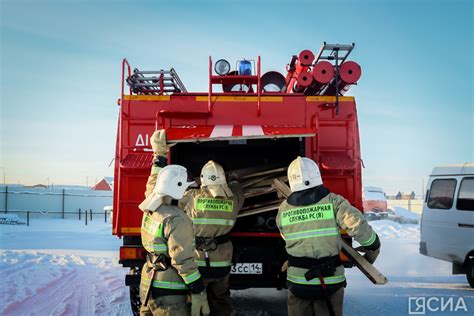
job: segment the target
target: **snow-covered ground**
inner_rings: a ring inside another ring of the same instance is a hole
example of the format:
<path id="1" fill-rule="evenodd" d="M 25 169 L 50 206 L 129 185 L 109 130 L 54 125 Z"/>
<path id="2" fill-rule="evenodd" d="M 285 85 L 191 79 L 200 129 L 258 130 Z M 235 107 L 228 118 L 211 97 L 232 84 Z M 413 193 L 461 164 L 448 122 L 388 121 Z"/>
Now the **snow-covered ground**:
<path id="1" fill-rule="evenodd" d="M 131 315 L 128 290 L 124 285 L 124 276 L 127 271 L 118 264 L 118 249 L 121 241 L 111 234 L 110 224 L 97 221 L 89 222 L 88 226 L 76 220 L 44 219 L 32 221 L 32 226 L 20 225 L 0 225 L 0 315 Z M 453 298 L 455 305 L 462 296 L 469 312 L 426 312 L 431 315 L 474 315 L 474 291 L 467 284 L 464 276 L 452 276 L 449 263 L 422 256 L 418 253 L 419 229 L 418 225 L 402 225 L 390 221 L 382 220 L 370 222 L 380 236 L 382 243 L 382 253 L 375 265 L 389 278 L 390 282 L 384 286 L 374 286 L 356 269 L 347 269 L 348 286 L 345 293 L 345 315 L 408 315 L 409 297 L 420 296 L 428 298 L 435 295 L 438 299 L 432 307 L 442 299 Z M 286 315 L 286 291 L 251 289 L 233 292 L 235 315 Z"/>
<path id="2" fill-rule="evenodd" d="M 111 225 L 102 221 L 91 221 L 86 227 L 83 221 L 54 219 L 38 219 L 31 222 L 32 226 L 20 225 L 0 225 L 0 272 L 2 276 L 0 280 L 0 315 L 131 315 L 127 288 L 123 285 L 126 272 L 118 262 L 119 239 L 111 235 Z"/>

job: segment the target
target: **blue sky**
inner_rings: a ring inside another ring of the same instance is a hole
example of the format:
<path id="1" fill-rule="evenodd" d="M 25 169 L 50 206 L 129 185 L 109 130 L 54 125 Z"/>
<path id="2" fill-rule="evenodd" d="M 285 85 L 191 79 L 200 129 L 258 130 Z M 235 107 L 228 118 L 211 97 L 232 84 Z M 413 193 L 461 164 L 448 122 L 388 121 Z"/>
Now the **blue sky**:
<path id="1" fill-rule="evenodd" d="M 118 109 L 116 103 L 120 90 L 120 61 L 126 56 L 135 68 L 152 69 L 175 67 L 189 91 L 205 91 L 207 84 L 207 55 L 231 60 L 262 55 L 263 70 L 283 70 L 291 55 L 308 48 L 317 51 L 322 42 L 357 43 L 351 58 L 362 65 L 363 75 L 358 85 L 348 93 L 357 97 L 365 184 L 381 185 L 389 192 L 414 190 L 419 194 L 424 181 L 434 165 L 473 161 L 474 138 L 473 87 L 473 1 L 467 1 L 272 1 L 105 1 L 23 1 L 2 0 L 1 5 L 1 126 L 0 175 L 4 171 L 8 182 L 29 184 L 49 181 L 58 184 L 83 184 L 113 173 L 113 168 L 107 166 L 113 157 Z"/>

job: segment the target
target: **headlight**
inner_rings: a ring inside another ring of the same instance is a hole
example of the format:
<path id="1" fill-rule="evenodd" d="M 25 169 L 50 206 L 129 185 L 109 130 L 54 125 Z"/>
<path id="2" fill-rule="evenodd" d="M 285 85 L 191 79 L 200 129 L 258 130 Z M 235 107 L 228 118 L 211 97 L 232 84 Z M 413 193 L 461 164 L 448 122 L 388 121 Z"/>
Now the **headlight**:
<path id="1" fill-rule="evenodd" d="M 223 59 L 219 59 L 215 64 L 215 68 L 214 69 L 217 74 L 222 76 L 228 74 L 230 70 L 230 64 L 227 60 Z"/>

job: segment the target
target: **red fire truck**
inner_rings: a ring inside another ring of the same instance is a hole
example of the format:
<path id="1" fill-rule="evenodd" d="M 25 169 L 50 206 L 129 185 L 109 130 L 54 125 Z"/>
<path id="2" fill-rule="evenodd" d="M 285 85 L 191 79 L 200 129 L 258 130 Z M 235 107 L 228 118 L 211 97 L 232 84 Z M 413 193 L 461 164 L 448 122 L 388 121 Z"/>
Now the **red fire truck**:
<path id="1" fill-rule="evenodd" d="M 139 305 L 138 288 L 145 252 L 140 239 L 141 212 L 137 207 L 144 198 L 145 186 L 153 158 L 149 138 L 155 129 L 166 129 L 167 141 L 172 145 L 168 159 L 170 163 L 183 165 L 195 176 L 199 175 L 201 167 L 210 159 L 217 161 L 227 170 L 252 167 L 277 165 L 286 166 L 299 155 L 313 158 L 320 167 L 324 183 L 331 191 L 343 195 L 358 209 L 362 209 L 361 166 L 358 123 L 355 98 L 343 95 L 361 76 L 359 64 L 346 60 L 355 45 L 324 44 L 316 55 L 307 49 L 292 57 L 286 68 L 286 76 L 274 70 L 261 75 L 260 58 L 237 61 L 233 70 L 229 61 L 221 59 L 214 63 L 209 56 L 208 92 L 188 92 L 174 69 L 154 71 L 133 70 L 124 58 L 122 65 L 122 79 L 115 162 L 113 234 L 124 240 L 120 251 L 120 263 L 131 270 L 126 277 L 126 285 L 130 286 L 132 309 L 136 314 Z M 284 243 L 275 225 L 269 224 L 278 211 L 276 207 L 258 216 L 246 216 L 238 219 L 231 235 L 235 251 L 231 280 L 231 288 L 267 287 L 284 288 L 286 276 L 281 270 L 286 258 Z M 244 206 L 253 204 L 246 199 Z"/>

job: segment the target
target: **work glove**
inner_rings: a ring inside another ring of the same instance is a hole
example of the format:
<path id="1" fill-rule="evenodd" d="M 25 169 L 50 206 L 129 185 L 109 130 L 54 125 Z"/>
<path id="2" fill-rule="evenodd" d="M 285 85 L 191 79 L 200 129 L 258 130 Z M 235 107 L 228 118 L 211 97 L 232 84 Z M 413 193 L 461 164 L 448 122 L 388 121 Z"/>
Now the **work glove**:
<path id="1" fill-rule="evenodd" d="M 163 129 L 159 130 L 156 130 L 151 137 L 150 140 L 151 145 L 155 156 L 162 156 L 166 157 L 168 153 L 168 148 L 169 148 L 166 142 L 166 131 Z"/>
<path id="2" fill-rule="evenodd" d="M 210 310 L 208 302 L 206 290 L 203 291 L 197 294 L 192 294 L 191 296 L 192 300 L 191 311 L 191 316 L 195 316 L 208 315 L 210 314 Z"/>
<path id="3" fill-rule="evenodd" d="M 371 264 L 373 264 L 376 260 L 380 253 L 380 247 L 379 247 L 375 250 L 371 250 L 367 249 L 364 247 L 361 246 L 354 249 L 365 254 L 364 255 L 363 257 Z"/>

